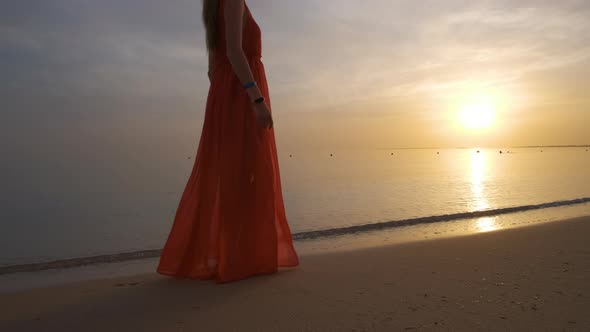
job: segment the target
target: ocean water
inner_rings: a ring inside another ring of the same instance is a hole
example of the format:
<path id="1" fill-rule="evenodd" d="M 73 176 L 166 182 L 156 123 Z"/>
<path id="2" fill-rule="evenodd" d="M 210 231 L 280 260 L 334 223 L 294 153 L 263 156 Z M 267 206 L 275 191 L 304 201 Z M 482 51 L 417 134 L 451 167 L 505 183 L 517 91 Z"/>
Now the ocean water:
<path id="1" fill-rule="evenodd" d="M 287 150 L 279 147 L 279 161 L 287 216 L 293 233 L 323 230 L 392 221 L 537 204 L 590 197 L 590 152 L 585 148 L 409 149 Z M 193 165 L 194 157 L 184 150 L 155 149 L 147 145 L 130 149 L 123 145 L 118 149 L 106 151 L 97 149 L 68 158 L 68 154 L 51 154 L 26 164 L 6 162 L 1 200 L 0 266 L 161 248 L 169 231 L 177 205 Z M 577 212 L 590 214 L 590 203 L 577 205 Z M 79 148 L 73 141 L 68 153 Z"/>

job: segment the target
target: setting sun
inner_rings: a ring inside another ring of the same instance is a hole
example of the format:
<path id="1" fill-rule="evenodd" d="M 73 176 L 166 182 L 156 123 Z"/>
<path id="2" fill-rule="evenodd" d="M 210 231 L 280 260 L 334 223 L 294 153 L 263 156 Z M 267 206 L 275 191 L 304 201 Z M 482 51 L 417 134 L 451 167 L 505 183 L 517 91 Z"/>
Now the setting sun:
<path id="1" fill-rule="evenodd" d="M 460 114 L 460 119 L 465 128 L 478 129 L 490 127 L 493 121 L 494 110 L 493 106 L 486 104 L 470 104 L 464 106 Z"/>
<path id="2" fill-rule="evenodd" d="M 483 129 L 491 127 L 494 121 L 495 114 L 496 110 L 494 104 L 486 98 L 484 98 L 477 100 L 471 100 L 465 103 L 461 108 L 459 114 L 459 119 L 463 126 L 464 127 L 470 129 Z"/>

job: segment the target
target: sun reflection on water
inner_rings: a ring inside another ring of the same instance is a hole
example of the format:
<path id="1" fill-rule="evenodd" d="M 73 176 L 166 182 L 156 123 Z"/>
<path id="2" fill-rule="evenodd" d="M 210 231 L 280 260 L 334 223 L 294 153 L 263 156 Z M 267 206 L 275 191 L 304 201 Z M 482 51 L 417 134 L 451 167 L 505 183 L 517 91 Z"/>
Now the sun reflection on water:
<path id="1" fill-rule="evenodd" d="M 486 165 L 486 155 L 478 150 L 471 152 L 470 174 L 472 198 L 472 210 L 482 210 L 489 209 L 490 207 L 486 198 L 485 193 Z M 483 217 L 477 219 L 475 227 L 478 232 L 485 232 L 495 230 L 499 228 L 495 221 L 495 217 Z"/>
<path id="2" fill-rule="evenodd" d="M 476 228 L 477 232 L 486 232 L 496 230 L 499 228 L 496 224 L 495 219 L 494 217 L 481 217 L 483 218 L 478 218 L 476 221 Z"/>

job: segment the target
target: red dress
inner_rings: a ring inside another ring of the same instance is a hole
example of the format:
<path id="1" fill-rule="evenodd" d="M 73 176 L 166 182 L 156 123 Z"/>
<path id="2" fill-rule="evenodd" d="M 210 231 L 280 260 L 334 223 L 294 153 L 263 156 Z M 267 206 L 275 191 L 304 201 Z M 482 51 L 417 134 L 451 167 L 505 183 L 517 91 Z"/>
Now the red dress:
<path id="1" fill-rule="evenodd" d="M 233 281 L 259 274 L 276 273 L 279 268 L 299 265 L 298 256 L 293 246 L 292 237 L 286 217 L 282 193 L 274 130 L 262 128 L 257 122 L 248 96 L 226 56 L 225 26 L 223 9 L 225 0 L 220 0 L 218 11 L 218 34 L 214 70 L 207 100 L 203 127 L 194 165 L 177 209 L 172 227 L 160 258 L 157 272 L 178 277 L 200 279 L 215 279 L 217 283 Z M 255 79 L 270 108 L 269 92 L 263 64 L 261 60 L 261 31 L 246 5 L 243 35 L 243 47 Z"/>

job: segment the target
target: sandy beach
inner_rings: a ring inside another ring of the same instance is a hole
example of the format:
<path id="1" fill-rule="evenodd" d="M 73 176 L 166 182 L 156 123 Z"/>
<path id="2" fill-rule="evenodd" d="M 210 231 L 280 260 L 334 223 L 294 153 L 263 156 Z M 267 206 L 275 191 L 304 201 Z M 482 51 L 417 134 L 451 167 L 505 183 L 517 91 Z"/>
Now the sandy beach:
<path id="1" fill-rule="evenodd" d="M 286 269 L 275 275 L 261 276 L 233 283 L 219 285 L 209 281 L 178 280 L 155 274 L 81 282 L 4 294 L 0 295 L 0 331 L 411 331 L 434 330 L 471 331 L 589 331 L 590 326 L 590 247 L 587 242 L 590 231 L 590 216 L 535 225 L 465 236 L 412 242 L 353 251 L 301 256 L 301 266 L 294 269 Z"/>

